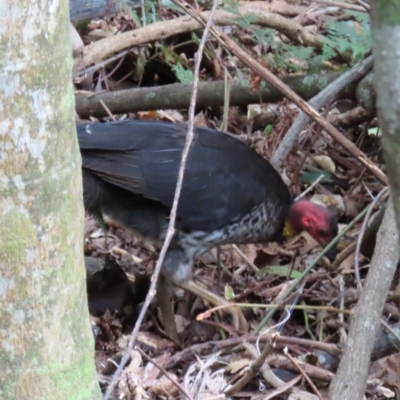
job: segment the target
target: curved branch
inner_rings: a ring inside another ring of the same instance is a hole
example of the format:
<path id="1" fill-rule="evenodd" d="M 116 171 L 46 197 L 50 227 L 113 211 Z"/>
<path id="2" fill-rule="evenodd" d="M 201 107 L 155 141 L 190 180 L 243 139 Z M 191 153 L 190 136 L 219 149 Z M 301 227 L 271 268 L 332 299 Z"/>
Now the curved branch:
<path id="1" fill-rule="evenodd" d="M 76 58 L 75 61 L 74 71 L 76 72 L 107 58 L 113 54 L 136 46 L 145 44 L 153 41 L 166 39 L 172 36 L 187 32 L 203 29 L 203 25 L 190 16 L 184 16 L 170 20 L 157 22 L 135 30 L 123 33 L 91 43 L 90 45 L 86 46 L 82 58 Z M 257 14 L 254 10 L 250 10 L 239 8 L 237 14 L 230 12 L 220 10 L 216 12 L 214 19 L 214 25 L 232 25 L 246 18 L 251 18 L 252 23 L 276 29 L 284 34 L 293 41 L 300 44 L 312 47 L 321 48 L 322 44 L 321 37 L 311 34 L 299 24 L 293 21 L 274 13 L 264 12 Z M 204 12 L 199 14 L 206 20 L 209 20 L 210 12 Z"/>

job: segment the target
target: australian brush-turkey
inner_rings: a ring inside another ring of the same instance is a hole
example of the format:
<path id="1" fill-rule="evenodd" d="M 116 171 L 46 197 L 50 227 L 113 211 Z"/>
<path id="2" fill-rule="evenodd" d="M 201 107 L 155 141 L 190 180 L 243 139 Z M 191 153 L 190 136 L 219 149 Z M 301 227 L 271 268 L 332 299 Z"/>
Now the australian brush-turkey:
<path id="1" fill-rule="evenodd" d="M 336 235 L 338 230 L 336 220 L 327 209 L 307 201 L 293 202 L 292 196 L 280 176 L 269 163 L 249 147 L 231 135 L 207 128 L 196 128 L 185 171 L 183 184 L 177 213 L 176 234 L 164 260 L 158 293 L 164 324 L 168 334 L 177 339 L 175 324 L 167 324 L 173 316 L 167 288 L 172 283 L 202 297 L 215 305 L 229 305 L 227 301 L 192 281 L 192 265 L 195 257 L 219 244 L 267 242 L 279 239 L 283 234 L 292 235 L 305 230 L 322 245 L 326 244 Z M 106 215 L 145 237 L 162 240 L 165 236 L 176 185 L 178 172 L 187 129 L 184 125 L 142 120 L 130 121 L 86 124 L 78 126 L 78 138 L 81 151 L 85 208 L 89 213 Z M 235 327 L 246 328 L 246 322 L 239 308 L 230 307 Z"/>

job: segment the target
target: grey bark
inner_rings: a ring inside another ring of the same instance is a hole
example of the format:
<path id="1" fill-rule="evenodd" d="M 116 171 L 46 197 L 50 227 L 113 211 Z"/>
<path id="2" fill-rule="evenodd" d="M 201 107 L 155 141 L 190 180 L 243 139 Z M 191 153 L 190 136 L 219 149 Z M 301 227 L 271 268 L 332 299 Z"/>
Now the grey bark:
<path id="1" fill-rule="evenodd" d="M 122 2 L 119 0 L 69 0 L 70 12 L 70 20 L 75 24 L 92 19 L 104 17 L 116 12 L 119 8 L 123 6 Z M 132 8 L 140 7 L 140 0 L 130 0 L 128 1 L 124 0 L 127 5 Z"/>
<path id="2" fill-rule="evenodd" d="M 115 1 L 111 2 L 108 0 L 69 0 L 70 15 L 70 19 L 72 23 L 76 24 L 76 23 L 105 16 L 109 12 L 114 13 L 119 5 L 119 1 Z"/>
<path id="3" fill-rule="evenodd" d="M 398 226 L 400 230 L 400 118 L 399 114 L 400 106 L 400 71 L 399 67 L 400 59 L 400 2 L 378 1 L 376 0 L 371 2 L 372 10 L 372 27 L 374 46 L 374 59 L 375 85 L 377 96 L 377 107 L 378 111 L 379 125 L 382 131 L 382 139 L 384 150 L 385 161 L 393 195 L 394 205 Z"/>
<path id="4" fill-rule="evenodd" d="M 339 365 L 338 371 L 333 379 L 329 389 L 329 400 L 359 400 L 363 399 L 366 386 L 371 355 L 379 328 L 382 311 L 399 260 L 400 250 L 398 243 L 398 235 L 395 222 L 395 217 L 392 202 L 389 201 L 382 224 L 378 233 L 376 247 L 366 281 L 359 300 L 355 309 L 354 316 L 351 324 L 344 354 Z"/>
<path id="5" fill-rule="evenodd" d="M 88 400 L 100 398 L 94 363 L 94 347 L 87 306 L 83 257 L 83 215 L 80 160 L 75 129 L 71 69 L 72 65 L 67 0 L 56 2 L 48 0 L 0 0 L 1 19 L 0 30 L 0 245 L 0 362 L 2 366 L 0 377 L 0 399 L 5 400 L 40 399 L 59 400 Z"/>

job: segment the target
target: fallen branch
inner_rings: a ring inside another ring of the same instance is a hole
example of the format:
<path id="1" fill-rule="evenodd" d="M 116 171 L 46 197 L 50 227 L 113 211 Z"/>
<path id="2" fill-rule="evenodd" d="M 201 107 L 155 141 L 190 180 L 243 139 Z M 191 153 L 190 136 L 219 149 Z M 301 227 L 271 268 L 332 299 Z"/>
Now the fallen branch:
<path id="1" fill-rule="evenodd" d="M 158 40 L 163 40 L 176 35 L 202 29 L 204 25 L 189 16 L 184 16 L 170 20 L 157 22 L 135 30 L 126 32 L 94 42 L 86 46 L 82 58 L 75 59 L 74 72 L 79 71 L 91 65 L 96 64 L 115 53 L 137 46 Z M 246 9 L 238 8 L 238 14 L 230 12 L 218 10 L 214 18 L 214 24 L 224 26 L 234 24 L 246 18 L 252 18 L 252 23 L 275 29 L 284 34 L 294 42 L 319 49 L 322 47 L 322 37 L 317 36 L 310 33 L 299 24 L 291 20 L 274 13 L 263 12 L 258 14 L 253 10 L 249 11 Z M 204 12 L 200 14 L 206 22 L 209 18 L 211 12 Z"/>
<path id="2" fill-rule="evenodd" d="M 343 128 L 347 128 L 357 126 L 370 120 L 375 116 L 369 112 L 362 107 L 358 106 L 350 110 L 339 115 L 331 117 L 328 117 L 329 122 L 333 125 Z"/>
<path id="3" fill-rule="evenodd" d="M 264 364 L 266 359 L 270 354 L 273 350 L 273 343 L 266 343 L 264 347 L 262 352 L 258 356 L 251 364 L 245 374 L 233 385 L 224 392 L 225 396 L 230 397 L 235 394 L 239 391 L 247 384 L 257 375 Z"/>
<path id="4" fill-rule="evenodd" d="M 92 116 L 100 118 L 108 115 L 101 103 L 103 101 L 112 113 L 116 114 L 163 109 L 188 109 L 190 100 L 192 85 L 179 83 L 163 86 L 130 89 L 110 92 L 105 92 L 95 95 L 90 92 L 75 92 L 76 111 L 83 119 Z M 245 106 L 249 104 L 257 104 L 261 102 L 276 102 L 282 100 L 283 95 L 270 84 L 266 84 L 264 88 L 254 91 L 248 86 L 239 82 L 232 82 L 230 94 L 230 106 Z M 285 78 L 284 82 L 303 98 L 308 99 L 316 95 L 324 85 L 328 84 L 339 77 L 341 73 L 331 73 L 326 75 L 311 75 L 300 77 L 293 77 Z M 213 81 L 211 82 L 200 82 L 198 88 L 197 107 L 202 108 L 223 106 L 225 99 L 225 81 Z"/>

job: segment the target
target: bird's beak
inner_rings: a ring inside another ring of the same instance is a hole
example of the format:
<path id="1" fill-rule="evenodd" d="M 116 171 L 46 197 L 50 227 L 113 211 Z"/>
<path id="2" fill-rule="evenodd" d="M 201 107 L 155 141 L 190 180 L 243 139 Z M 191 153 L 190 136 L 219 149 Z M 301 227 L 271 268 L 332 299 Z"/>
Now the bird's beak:
<path id="1" fill-rule="evenodd" d="M 328 258 L 330 262 L 333 262 L 335 260 L 337 253 L 337 247 L 335 246 L 333 247 L 326 253 L 326 257 Z"/>

